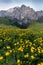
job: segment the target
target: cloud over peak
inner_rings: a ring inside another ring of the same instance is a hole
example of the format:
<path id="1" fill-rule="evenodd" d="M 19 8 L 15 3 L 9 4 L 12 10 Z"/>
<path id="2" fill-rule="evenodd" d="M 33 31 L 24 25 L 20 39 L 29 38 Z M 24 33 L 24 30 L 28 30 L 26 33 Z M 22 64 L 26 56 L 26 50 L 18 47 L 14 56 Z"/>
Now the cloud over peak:
<path id="1" fill-rule="evenodd" d="M 36 10 L 43 10 L 43 6 L 42 8 L 43 4 L 43 0 L 0 0 L 0 10 L 3 9 L 5 10 L 16 6 L 22 6 L 20 5 L 24 4 L 31 7 L 32 8 Z"/>

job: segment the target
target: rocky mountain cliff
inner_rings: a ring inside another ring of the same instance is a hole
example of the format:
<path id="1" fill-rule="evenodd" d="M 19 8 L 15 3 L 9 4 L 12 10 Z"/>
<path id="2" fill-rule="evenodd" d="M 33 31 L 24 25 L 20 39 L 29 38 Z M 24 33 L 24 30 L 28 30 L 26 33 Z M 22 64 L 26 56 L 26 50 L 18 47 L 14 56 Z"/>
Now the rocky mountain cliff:
<path id="1" fill-rule="evenodd" d="M 0 11 L 0 17 L 7 17 L 13 19 L 15 18 L 19 20 L 22 20 L 26 18 L 26 20 L 29 19 L 33 20 L 37 20 L 39 17 L 43 16 L 43 11 L 36 11 L 32 8 L 28 7 L 24 5 L 20 6 L 22 7 L 17 7 L 11 8 L 6 11 Z"/>

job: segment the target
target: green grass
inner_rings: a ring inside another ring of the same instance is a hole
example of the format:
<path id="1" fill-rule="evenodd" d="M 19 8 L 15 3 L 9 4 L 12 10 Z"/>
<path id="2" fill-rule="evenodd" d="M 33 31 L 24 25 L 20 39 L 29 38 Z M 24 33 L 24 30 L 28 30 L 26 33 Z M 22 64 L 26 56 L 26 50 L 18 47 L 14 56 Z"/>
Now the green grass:
<path id="1" fill-rule="evenodd" d="M 43 30 L 43 23 L 38 23 L 34 22 L 30 24 L 27 29 L 34 30 Z M 0 28 L 9 28 L 20 29 L 20 28 L 15 26 L 9 25 L 0 24 Z M 26 29 L 22 29 L 20 30 L 24 30 Z"/>
<path id="2" fill-rule="evenodd" d="M 43 30 L 43 23 L 36 23 L 34 24 L 30 24 L 30 26 L 26 29 L 37 30 Z"/>

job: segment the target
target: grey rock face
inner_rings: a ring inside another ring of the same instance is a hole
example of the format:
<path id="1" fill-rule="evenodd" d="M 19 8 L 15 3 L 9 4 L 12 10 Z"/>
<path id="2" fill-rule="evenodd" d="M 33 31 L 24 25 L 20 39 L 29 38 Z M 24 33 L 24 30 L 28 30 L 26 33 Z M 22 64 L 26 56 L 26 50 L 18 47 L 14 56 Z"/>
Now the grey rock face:
<path id="1" fill-rule="evenodd" d="M 16 18 L 20 20 L 25 19 L 23 18 L 33 19 L 31 20 L 36 20 L 40 17 L 43 16 L 43 11 L 36 11 L 33 9 L 24 5 L 23 5 L 20 7 L 11 8 L 6 11 L 0 11 L 0 17 L 8 17 L 12 19 Z"/>

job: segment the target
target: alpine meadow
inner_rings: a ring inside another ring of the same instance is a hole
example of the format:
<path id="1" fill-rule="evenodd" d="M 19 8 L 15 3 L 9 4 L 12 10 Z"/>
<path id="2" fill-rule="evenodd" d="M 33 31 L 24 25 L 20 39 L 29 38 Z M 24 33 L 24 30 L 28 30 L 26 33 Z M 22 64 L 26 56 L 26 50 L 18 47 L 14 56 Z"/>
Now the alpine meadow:
<path id="1" fill-rule="evenodd" d="M 0 65 L 43 65 L 43 6 L 42 8 L 43 4 L 43 1 L 42 0 L 38 1 L 40 0 L 21 0 L 23 1 L 17 0 L 18 1 L 14 0 L 16 1 L 12 0 L 5 0 L 7 1 L 3 0 L 1 1 L 0 2 Z"/>

